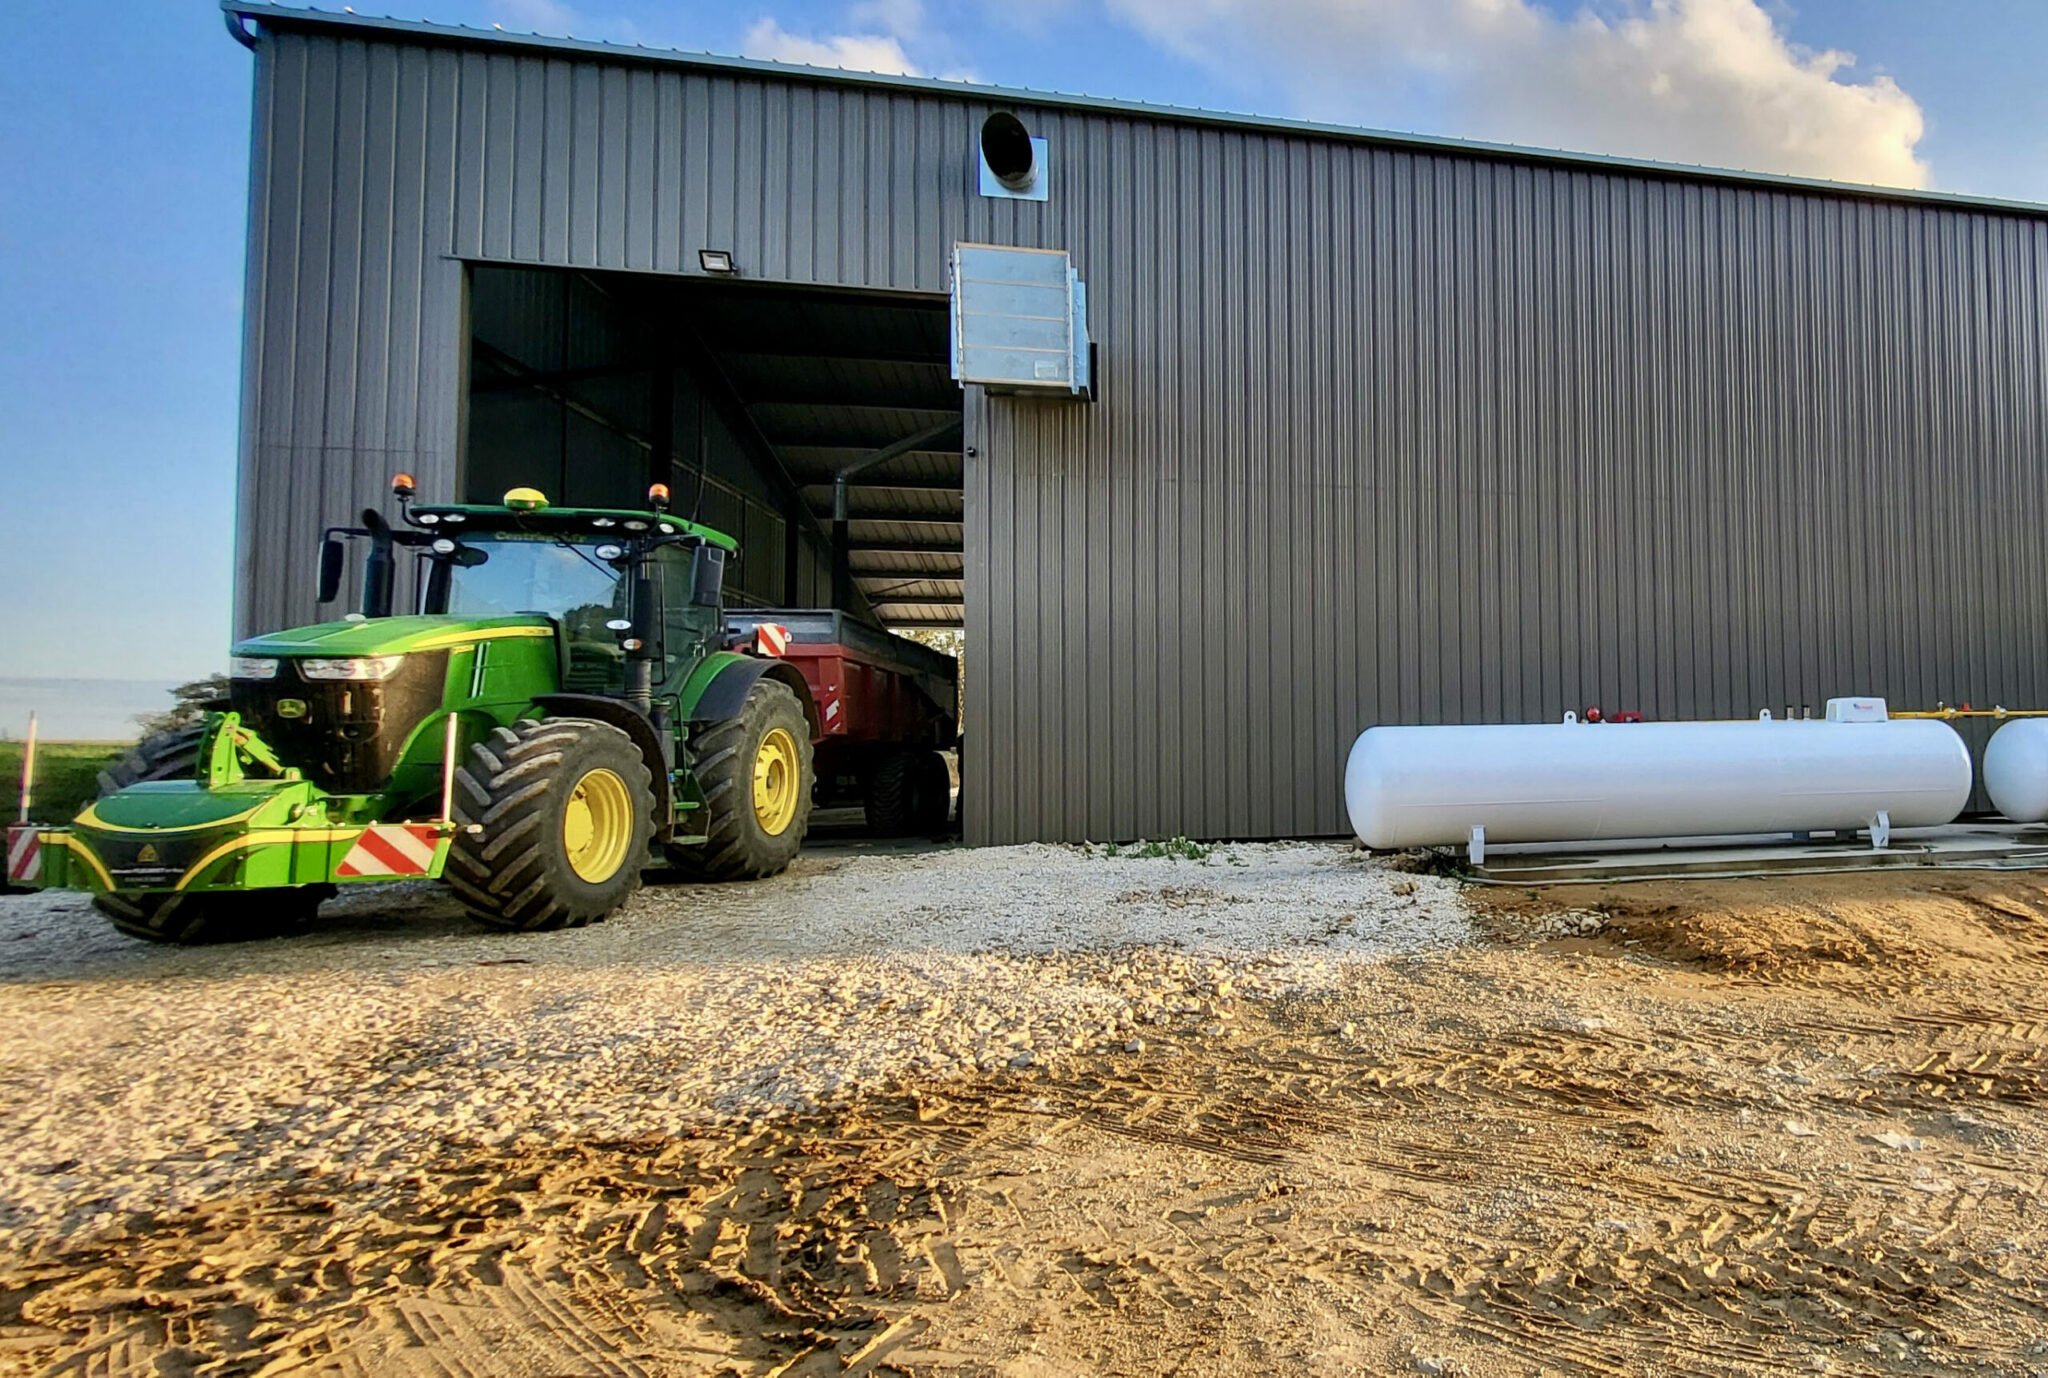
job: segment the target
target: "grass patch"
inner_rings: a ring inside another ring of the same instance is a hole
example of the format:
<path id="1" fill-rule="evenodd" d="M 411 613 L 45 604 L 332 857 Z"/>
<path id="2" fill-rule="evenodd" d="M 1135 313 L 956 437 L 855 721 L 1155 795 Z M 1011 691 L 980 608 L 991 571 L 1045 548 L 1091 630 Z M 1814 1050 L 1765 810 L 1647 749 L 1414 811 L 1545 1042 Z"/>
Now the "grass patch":
<path id="1" fill-rule="evenodd" d="M 48 825 L 68 823 L 83 806 L 97 795 L 97 772 L 124 756 L 130 747 L 122 744 L 65 742 L 46 742 L 38 744 L 36 778 L 31 813 L 32 821 Z M 0 741 L 0 805 L 4 805 L 4 821 L 10 823 L 16 819 L 24 744 L 18 741 Z"/>
<path id="2" fill-rule="evenodd" d="M 1166 840 L 1141 840 L 1128 844 L 1107 843 L 1087 845 L 1087 855 L 1107 858 L 1184 860 L 1205 863 L 1216 853 L 1213 846 L 1197 842 L 1183 836 L 1177 836 Z"/>

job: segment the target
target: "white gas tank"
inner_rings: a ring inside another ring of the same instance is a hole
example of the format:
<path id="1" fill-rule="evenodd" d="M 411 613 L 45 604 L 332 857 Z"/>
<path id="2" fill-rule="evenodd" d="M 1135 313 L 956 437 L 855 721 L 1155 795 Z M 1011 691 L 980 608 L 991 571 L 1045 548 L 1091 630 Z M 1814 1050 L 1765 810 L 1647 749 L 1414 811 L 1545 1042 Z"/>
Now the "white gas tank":
<path id="1" fill-rule="evenodd" d="M 1478 826 L 1489 843 L 1564 841 L 1853 829 L 1867 826 L 1882 812 L 1893 827 L 1930 826 L 1953 821 L 1968 799 L 1974 779 L 1969 754 L 1960 736 L 1943 721 L 1887 719 L 1880 699 L 1831 700 L 1829 720 L 1455 726 L 1378 726 L 1361 733 L 1351 752 L 1345 778 L 1351 826 L 1374 849 L 1465 844 Z"/>
<path id="2" fill-rule="evenodd" d="M 1984 753 L 1983 782 L 1995 808 L 2013 822 L 2028 823 L 2048 820 L 2048 719 L 2016 719 L 2001 725 L 1991 737 Z"/>

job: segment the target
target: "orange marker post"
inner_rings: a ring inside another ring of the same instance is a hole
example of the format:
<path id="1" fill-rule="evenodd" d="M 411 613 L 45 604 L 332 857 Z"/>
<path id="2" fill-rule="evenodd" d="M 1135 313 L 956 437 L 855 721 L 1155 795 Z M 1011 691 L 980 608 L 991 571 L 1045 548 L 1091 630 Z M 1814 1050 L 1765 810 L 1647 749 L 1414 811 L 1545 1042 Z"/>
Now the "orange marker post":
<path id="1" fill-rule="evenodd" d="M 452 824 L 452 802 L 458 738 L 458 717 L 452 712 L 447 715 L 444 749 L 444 765 L 441 804 L 441 819 L 444 824 Z"/>
<path id="2" fill-rule="evenodd" d="M 34 768 L 38 735 L 38 721 L 36 713 L 31 712 L 25 746 L 20 786 L 18 822 L 25 825 L 29 821 L 33 790 Z"/>

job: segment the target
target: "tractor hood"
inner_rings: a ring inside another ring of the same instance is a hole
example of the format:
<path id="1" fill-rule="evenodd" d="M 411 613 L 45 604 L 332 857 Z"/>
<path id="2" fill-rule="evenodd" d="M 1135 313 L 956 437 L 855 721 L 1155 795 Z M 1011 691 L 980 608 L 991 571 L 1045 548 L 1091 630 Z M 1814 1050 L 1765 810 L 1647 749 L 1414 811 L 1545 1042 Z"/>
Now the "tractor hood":
<path id="1" fill-rule="evenodd" d="M 238 781 L 212 789 L 192 780 L 155 781 L 136 784 L 99 799 L 82 811 L 74 826 L 83 831 L 96 833 L 151 832 L 175 833 L 212 828 L 225 823 L 255 822 L 273 826 L 286 822 L 287 809 L 275 808 L 258 821 L 263 806 L 277 802 L 304 803 L 310 795 L 301 782 L 267 779 Z"/>
<path id="2" fill-rule="evenodd" d="M 393 655 L 448 648 L 479 641 L 504 638 L 553 636 L 555 628 L 550 620 L 537 614 L 488 618 L 418 615 L 326 622 L 263 634 L 234 644 L 232 655 L 254 657 L 347 657 Z"/>

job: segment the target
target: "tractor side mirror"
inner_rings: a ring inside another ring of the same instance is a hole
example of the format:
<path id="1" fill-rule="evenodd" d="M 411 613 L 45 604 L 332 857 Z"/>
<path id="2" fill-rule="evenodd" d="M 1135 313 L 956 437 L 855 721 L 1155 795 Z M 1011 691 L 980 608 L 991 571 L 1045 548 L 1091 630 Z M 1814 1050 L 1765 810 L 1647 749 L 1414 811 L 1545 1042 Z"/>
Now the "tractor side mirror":
<path id="1" fill-rule="evenodd" d="M 318 571 L 317 601 L 324 604 L 334 601 L 339 593 L 345 560 L 345 545 L 339 538 L 329 536 L 323 540 L 320 547 Z"/>
<path id="2" fill-rule="evenodd" d="M 695 547 L 691 575 L 691 601 L 695 606 L 715 608 L 721 606 L 726 552 L 722 547 L 706 544 Z"/>

